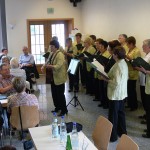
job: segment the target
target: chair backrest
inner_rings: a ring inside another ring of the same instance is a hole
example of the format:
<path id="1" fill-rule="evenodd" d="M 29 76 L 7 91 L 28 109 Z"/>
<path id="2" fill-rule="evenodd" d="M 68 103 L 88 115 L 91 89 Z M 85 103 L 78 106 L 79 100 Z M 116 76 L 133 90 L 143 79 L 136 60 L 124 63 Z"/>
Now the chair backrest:
<path id="1" fill-rule="evenodd" d="M 99 150 L 107 150 L 110 138 L 110 137 L 112 130 L 112 126 L 113 126 L 111 122 L 106 118 L 102 116 L 100 116 L 97 120 L 95 127 L 93 131 L 92 137 L 94 142 L 94 144 L 98 149 Z"/>
<path id="2" fill-rule="evenodd" d="M 124 134 L 123 134 L 120 139 L 118 145 L 117 143 L 117 147 L 116 150 L 139 150 L 139 148 L 137 144 L 128 136 Z"/>
<path id="3" fill-rule="evenodd" d="M 39 124 L 39 112 L 37 106 L 20 106 L 21 117 L 22 121 L 22 126 L 23 130 L 27 130 L 29 128 L 34 127 Z M 14 107 L 13 106 L 11 115 L 10 120 L 10 122 L 13 128 L 14 126 L 17 130 L 21 130 L 21 127 L 19 113 L 19 107 Z"/>

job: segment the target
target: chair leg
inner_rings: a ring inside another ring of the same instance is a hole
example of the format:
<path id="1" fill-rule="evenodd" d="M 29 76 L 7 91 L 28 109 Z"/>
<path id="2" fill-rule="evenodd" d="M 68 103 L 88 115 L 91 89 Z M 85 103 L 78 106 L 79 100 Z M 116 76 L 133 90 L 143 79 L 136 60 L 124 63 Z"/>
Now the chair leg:
<path id="1" fill-rule="evenodd" d="M 0 134 L 0 140 L 1 138 L 0 143 L 1 148 L 3 145 L 4 147 L 4 143 L 3 134 L 3 127 Z"/>
<path id="2" fill-rule="evenodd" d="M 10 145 L 12 145 L 12 132 L 10 128 Z"/>

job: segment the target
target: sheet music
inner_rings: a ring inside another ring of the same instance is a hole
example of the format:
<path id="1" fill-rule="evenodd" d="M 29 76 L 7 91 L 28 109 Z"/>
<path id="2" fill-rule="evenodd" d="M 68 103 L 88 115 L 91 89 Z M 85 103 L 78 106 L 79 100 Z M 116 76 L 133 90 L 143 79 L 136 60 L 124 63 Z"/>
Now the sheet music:
<path id="1" fill-rule="evenodd" d="M 69 72 L 74 75 L 76 72 L 76 71 L 78 64 L 80 61 L 76 59 L 71 59 L 71 61 L 69 65 L 69 67 L 67 71 L 68 72 Z"/>
<path id="2" fill-rule="evenodd" d="M 109 78 L 107 74 L 104 70 L 104 67 L 96 60 L 95 60 L 91 63 L 94 67 L 94 68 L 107 78 Z"/>

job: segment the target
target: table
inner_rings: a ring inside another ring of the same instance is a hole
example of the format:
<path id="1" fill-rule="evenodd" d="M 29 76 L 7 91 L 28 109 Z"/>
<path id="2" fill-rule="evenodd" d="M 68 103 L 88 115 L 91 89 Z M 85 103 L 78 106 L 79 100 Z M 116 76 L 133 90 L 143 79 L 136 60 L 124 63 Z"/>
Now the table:
<path id="1" fill-rule="evenodd" d="M 0 100 L 0 101 L 2 105 L 2 107 L 5 107 L 3 108 L 7 107 L 8 99 L 4 99 Z"/>
<path id="2" fill-rule="evenodd" d="M 47 125 L 49 126 L 43 126 L 39 127 L 29 128 L 29 130 L 32 140 L 34 143 L 35 148 L 38 150 L 66 150 L 65 148 L 60 142 L 59 138 L 57 139 L 53 139 L 52 136 L 51 129 L 51 125 Z M 79 133 L 78 131 L 79 139 L 79 148 L 80 146 L 79 150 L 97 150 L 97 149 L 91 141 L 86 137 L 84 133 L 80 131 Z M 86 149 L 83 149 L 82 146 L 84 147 L 86 147 Z M 84 146 L 83 145 L 84 143 Z"/>

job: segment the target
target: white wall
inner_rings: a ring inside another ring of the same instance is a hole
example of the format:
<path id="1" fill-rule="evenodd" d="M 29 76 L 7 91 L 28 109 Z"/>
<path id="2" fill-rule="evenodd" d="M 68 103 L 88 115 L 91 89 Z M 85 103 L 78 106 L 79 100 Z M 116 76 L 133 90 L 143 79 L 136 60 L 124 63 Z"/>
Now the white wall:
<path id="1" fill-rule="evenodd" d="M 82 30 L 81 15 L 81 3 L 77 5 L 79 6 L 77 7 L 73 7 L 72 3 L 69 2 L 69 0 L 50 0 L 52 1 L 44 0 L 5 0 L 6 2 L 6 12 L 7 32 L 8 44 L 9 54 L 10 56 L 14 56 L 18 57 L 22 52 L 21 50 L 24 45 L 27 45 L 27 27 L 26 20 L 29 19 L 37 19 L 56 18 L 74 18 L 74 27 L 78 28 L 78 29 Z M 47 8 L 50 8 L 54 8 L 54 14 L 47 14 Z M 13 30 L 10 26 L 10 24 L 14 25 L 14 26 Z"/>
<path id="2" fill-rule="evenodd" d="M 109 40 L 116 39 L 120 33 L 124 33 L 128 35 L 129 36 L 134 36 L 137 40 L 137 47 L 138 45 L 140 49 L 141 48 L 142 42 L 144 39 L 150 38 L 150 6 L 150 1 L 148 0 L 84 0 L 83 5 L 82 11 L 83 25 L 83 32 L 89 34 L 94 34 L 98 37 L 105 38 L 103 39 Z"/>

